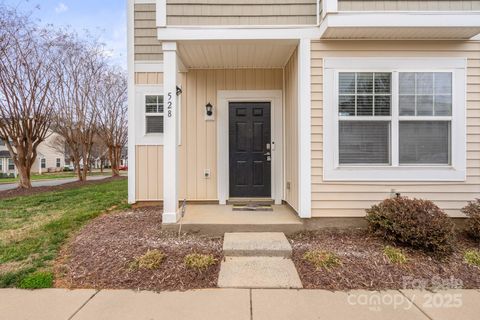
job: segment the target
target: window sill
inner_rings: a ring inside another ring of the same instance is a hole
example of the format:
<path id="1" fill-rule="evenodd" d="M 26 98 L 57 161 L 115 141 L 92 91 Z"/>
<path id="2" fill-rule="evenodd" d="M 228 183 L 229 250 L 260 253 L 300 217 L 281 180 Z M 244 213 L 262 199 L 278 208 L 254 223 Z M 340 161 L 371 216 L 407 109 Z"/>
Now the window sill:
<path id="1" fill-rule="evenodd" d="M 324 168 L 324 181 L 411 181 L 415 182 L 430 181 L 448 182 L 449 181 L 466 181 L 466 171 L 449 166 L 412 166 L 390 167 L 379 167 L 351 166 L 347 167 L 343 166 L 331 169 Z"/>

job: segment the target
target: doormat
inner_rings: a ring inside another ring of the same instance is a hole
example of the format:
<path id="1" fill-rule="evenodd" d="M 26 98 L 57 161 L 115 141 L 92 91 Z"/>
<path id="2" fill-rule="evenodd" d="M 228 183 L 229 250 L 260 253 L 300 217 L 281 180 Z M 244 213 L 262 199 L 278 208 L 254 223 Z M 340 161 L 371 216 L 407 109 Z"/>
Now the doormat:
<path id="1" fill-rule="evenodd" d="M 265 204 L 248 203 L 244 204 L 234 204 L 233 207 L 233 211 L 273 211 L 273 209 L 271 205 Z"/>

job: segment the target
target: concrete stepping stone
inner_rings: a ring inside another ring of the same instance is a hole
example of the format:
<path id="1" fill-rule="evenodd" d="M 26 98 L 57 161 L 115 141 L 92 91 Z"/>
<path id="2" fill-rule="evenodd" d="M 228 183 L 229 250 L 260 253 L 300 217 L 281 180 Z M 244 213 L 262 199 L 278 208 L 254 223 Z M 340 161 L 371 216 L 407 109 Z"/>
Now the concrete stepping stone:
<path id="1" fill-rule="evenodd" d="M 243 232 L 239 233 L 224 233 L 223 251 L 225 256 L 233 256 L 237 257 L 246 256 L 281 257 L 289 258 L 292 254 L 292 248 L 285 235 L 279 232 Z"/>
<path id="2" fill-rule="evenodd" d="M 292 260 L 281 257 L 258 257 L 226 257 L 221 266 L 218 283 L 218 287 L 225 288 L 302 288 L 302 284 Z"/>

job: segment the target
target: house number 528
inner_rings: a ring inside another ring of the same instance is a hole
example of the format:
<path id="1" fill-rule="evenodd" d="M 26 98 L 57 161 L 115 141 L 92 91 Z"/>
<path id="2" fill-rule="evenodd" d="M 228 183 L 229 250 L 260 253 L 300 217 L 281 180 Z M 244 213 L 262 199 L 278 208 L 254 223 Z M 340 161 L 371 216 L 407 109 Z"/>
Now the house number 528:
<path id="1" fill-rule="evenodd" d="M 167 97 L 167 114 L 168 118 L 172 117 L 172 108 L 173 104 L 172 102 L 173 96 L 172 92 L 168 92 Z"/>

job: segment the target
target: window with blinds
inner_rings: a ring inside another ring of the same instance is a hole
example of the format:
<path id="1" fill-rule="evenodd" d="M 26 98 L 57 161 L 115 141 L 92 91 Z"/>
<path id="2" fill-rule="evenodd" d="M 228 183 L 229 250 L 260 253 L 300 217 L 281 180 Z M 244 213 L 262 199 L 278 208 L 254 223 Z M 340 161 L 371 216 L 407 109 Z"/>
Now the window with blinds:
<path id="1" fill-rule="evenodd" d="M 390 163 L 390 153 L 391 107 L 392 103 L 391 88 L 391 73 L 361 72 L 340 72 L 339 77 L 339 95 L 338 99 L 339 121 L 339 164 L 354 164 L 358 165 L 377 164 L 386 165 Z"/>
<path id="2" fill-rule="evenodd" d="M 164 132 L 164 103 L 162 95 L 146 95 L 145 98 L 146 130 L 146 134 L 156 134 Z"/>
<path id="3" fill-rule="evenodd" d="M 401 72 L 397 73 L 383 72 L 338 72 L 338 153 L 339 165 L 407 165 L 447 165 L 451 164 L 452 87 L 452 72 Z M 393 109 L 392 86 L 392 76 L 398 84 L 398 104 Z M 395 159 L 392 159 L 391 145 L 399 148 L 395 150 Z M 392 113 L 392 109 L 399 112 Z"/>
<path id="4" fill-rule="evenodd" d="M 452 73 L 448 72 L 400 72 L 399 77 L 399 163 L 406 165 L 418 164 L 422 165 L 426 164 L 447 165 L 451 163 L 451 142 L 452 90 Z"/>

